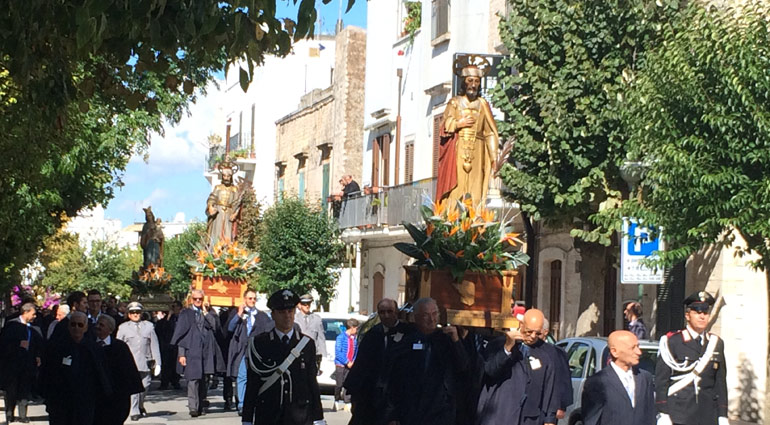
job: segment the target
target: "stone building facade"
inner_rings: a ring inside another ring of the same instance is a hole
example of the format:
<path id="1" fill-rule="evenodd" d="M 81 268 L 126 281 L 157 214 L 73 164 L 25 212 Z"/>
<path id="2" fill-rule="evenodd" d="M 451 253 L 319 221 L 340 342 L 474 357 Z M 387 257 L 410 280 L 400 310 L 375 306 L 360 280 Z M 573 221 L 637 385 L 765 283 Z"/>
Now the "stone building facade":
<path id="1" fill-rule="evenodd" d="M 328 196 L 341 190 L 338 180 L 348 173 L 358 180 L 361 173 L 361 150 L 360 141 L 362 137 L 366 32 L 360 28 L 348 26 L 335 37 L 336 48 L 333 74 L 330 86 L 324 89 L 316 89 L 302 96 L 297 110 L 276 121 L 275 173 L 274 186 L 276 197 L 292 193 L 310 202 L 325 202 Z"/>

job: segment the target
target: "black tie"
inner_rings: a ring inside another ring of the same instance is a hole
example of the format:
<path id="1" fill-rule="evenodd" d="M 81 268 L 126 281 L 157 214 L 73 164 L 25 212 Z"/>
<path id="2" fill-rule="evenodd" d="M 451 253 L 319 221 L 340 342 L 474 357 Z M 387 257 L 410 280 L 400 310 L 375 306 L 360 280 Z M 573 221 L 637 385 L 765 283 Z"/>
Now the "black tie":
<path id="1" fill-rule="evenodd" d="M 288 335 L 284 335 L 281 340 L 285 345 L 288 345 L 289 343 L 289 339 Z"/>
<path id="2" fill-rule="evenodd" d="M 103 340 L 100 340 L 99 343 L 100 346 L 104 347 L 106 344 L 107 343 Z"/>

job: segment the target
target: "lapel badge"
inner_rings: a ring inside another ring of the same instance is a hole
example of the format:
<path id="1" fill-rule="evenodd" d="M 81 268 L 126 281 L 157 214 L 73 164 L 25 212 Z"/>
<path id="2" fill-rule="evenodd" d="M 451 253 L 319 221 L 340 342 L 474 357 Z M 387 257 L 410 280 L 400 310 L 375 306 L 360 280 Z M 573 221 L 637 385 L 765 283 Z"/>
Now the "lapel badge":
<path id="1" fill-rule="evenodd" d="M 400 342 L 404 334 L 400 332 L 398 332 L 394 334 L 393 337 L 394 342 Z"/>

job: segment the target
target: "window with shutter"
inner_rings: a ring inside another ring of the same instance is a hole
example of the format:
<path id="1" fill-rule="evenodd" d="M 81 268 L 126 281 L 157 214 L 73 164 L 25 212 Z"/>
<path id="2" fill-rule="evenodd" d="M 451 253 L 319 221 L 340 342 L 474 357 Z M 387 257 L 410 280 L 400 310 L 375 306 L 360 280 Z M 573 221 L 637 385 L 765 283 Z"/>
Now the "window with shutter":
<path id="1" fill-rule="evenodd" d="M 389 186 L 390 156 L 390 147 L 391 137 L 389 133 L 381 135 L 382 145 L 382 186 Z"/>
<path id="2" fill-rule="evenodd" d="M 439 37 L 449 32 L 450 3 L 449 0 L 432 0 L 431 40 L 435 40 Z"/>
<path id="3" fill-rule="evenodd" d="M 443 114 L 439 114 L 434 116 L 433 121 L 433 177 L 438 177 L 438 161 L 439 157 L 440 135 L 440 129 L 443 122 Z"/>
<path id="4" fill-rule="evenodd" d="M 404 182 L 407 183 L 414 181 L 414 141 L 409 141 L 405 146 L 405 177 Z"/>

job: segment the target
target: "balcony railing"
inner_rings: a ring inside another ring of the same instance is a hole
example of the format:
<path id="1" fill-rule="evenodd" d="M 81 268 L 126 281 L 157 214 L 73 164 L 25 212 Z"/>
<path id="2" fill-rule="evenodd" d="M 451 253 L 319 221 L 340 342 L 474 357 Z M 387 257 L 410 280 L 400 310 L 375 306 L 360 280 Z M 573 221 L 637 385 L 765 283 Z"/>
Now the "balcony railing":
<path id="1" fill-rule="evenodd" d="M 334 203 L 329 204 L 334 214 L 338 219 L 339 227 L 343 229 L 355 227 L 364 228 L 374 228 L 386 226 L 395 226 L 400 225 L 404 222 L 417 222 L 421 220 L 420 209 L 424 198 L 434 199 L 436 184 L 436 178 L 429 178 L 397 186 L 377 188 L 368 193 L 348 198 L 337 204 L 339 211 L 334 211 Z"/>

